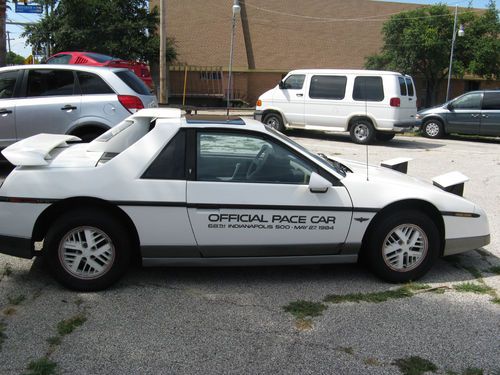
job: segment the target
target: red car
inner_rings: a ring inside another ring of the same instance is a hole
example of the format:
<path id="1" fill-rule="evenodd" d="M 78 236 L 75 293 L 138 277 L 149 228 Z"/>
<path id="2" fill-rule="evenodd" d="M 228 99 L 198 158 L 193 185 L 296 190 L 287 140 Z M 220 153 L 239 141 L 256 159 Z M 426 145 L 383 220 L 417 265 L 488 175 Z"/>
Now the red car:
<path id="1" fill-rule="evenodd" d="M 116 67 L 127 68 L 133 71 L 148 87 L 153 88 L 153 84 L 148 65 L 140 62 L 132 61 L 128 61 L 113 57 L 98 53 L 90 52 L 60 52 L 48 58 L 47 64 L 73 64 L 84 65 L 99 66 Z"/>

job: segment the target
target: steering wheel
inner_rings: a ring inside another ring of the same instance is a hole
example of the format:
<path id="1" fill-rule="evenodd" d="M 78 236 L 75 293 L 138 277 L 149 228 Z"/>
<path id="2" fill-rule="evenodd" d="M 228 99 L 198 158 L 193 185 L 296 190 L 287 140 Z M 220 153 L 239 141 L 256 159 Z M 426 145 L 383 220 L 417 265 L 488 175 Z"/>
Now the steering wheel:
<path id="1" fill-rule="evenodd" d="M 273 150 L 271 146 L 267 144 L 264 144 L 251 162 L 246 172 L 246 179 L 249 180 L 253 178 L 253 176 L 261 170 L 269 157 L 273 152 Z"/>

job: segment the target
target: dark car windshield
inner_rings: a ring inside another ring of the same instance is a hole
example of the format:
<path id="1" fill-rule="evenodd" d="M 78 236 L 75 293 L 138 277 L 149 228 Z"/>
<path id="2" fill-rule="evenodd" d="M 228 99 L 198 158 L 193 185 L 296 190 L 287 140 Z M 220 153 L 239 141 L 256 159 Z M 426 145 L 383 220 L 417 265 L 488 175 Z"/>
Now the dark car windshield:
<path id="1" fill-rule="evenodd" d="M 116 71 L 116 75 L 123 81 L 134 91 L 140 95 L 150 95 L 150 91 L 148 87 L 144 83 L 142 80 L 137 77 L 134 73 L 129 70 Z"/>

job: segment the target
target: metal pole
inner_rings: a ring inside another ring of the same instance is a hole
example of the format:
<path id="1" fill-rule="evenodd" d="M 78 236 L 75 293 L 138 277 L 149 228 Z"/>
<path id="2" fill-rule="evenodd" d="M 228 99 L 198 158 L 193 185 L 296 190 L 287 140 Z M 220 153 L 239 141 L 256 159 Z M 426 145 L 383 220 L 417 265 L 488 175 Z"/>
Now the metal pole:
<path id="1" fill-rule="evenodd" d="M 228 73 L 227 98 L 226 109 L 227 107 L 227 116 L 229 116 L 229 110 L 231 93 L 232 73 L 233 54 L 234 46 L 235 29 L 236 23 L 236 16 L 240 11 L 239 0 L 234 0 L 232 11 L 232 29 L 231 36 L 230 53 L 229 68 Z"/>
<path id="2" fill-rule="evenodd" d="M 160 83 L 159 102 L 163 104 L 168 104 L 168 65 L 166 60 L 167 28 L 167 0 L 160 0 L 160 55 L 159 57 Z"/>
<path id="3" fill-rule="evenodd" d="M 453 57 L 454 47 L 456 35 L 456 27 L 457 19 L 458 5 L 456 5 L 455 10 L 452 41 L 450 56 L 449 68 L 448 73 L 448 78 L 446 96 L 446 102 L 447 102 L 449 98 L 450 86 L 452 69 Z"/>
<path id="4" fill-rule="evenodd" d="M 185 64 L 184 79 L 184 84 L 183 95 L 182 106 L 185 106 L 186 91 L 187 85 L 187 80 L 188 68 L 187 64 Z"/>

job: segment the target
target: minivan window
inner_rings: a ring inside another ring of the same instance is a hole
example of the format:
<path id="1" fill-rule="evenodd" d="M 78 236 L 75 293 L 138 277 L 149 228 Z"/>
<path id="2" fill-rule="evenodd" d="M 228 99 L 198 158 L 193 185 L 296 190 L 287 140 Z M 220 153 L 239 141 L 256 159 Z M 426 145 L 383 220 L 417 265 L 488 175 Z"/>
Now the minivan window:
<path id="1" fill-rule="evenodd" d="M 498 92 L 485 92 L 483 100 L 483 104 L 482 106 L 483 110 L 500 110 L 500 91 Z"/>
<path id="2" fill-rule="evenodd" d="M 334 76 L 326 75 L 322 76 L 316 75 L 312 77 L 310 86 L 309 95 L 310 98 L 319 99 L 334 99 L 339 100 L 344 99 L 345 95 L 346 86 L 347 80 L 347 76 Z"/>
<path id="3" fill-rule="evenodd" d="M 359 76 L 355 78 L 353 92 L 353 100 L 360 101 L 382 101 L 384 98 L 384 93 L 382 79 L 380 76 Z"/>
<path id="4" fill-rule="evenodd" d="M 150 95 L 150 89 L 146 86 L 142 80 L 137 77 L 134 73 L 129 70 L 123 70 L 121 71 L 117 71 L 116 74 L 124 83 L 139 95 Z"/>
<path id="5" fill-rule="evenodd" d="M 411 78 L 407 77 L 406 76 L 406 81 L 408 92 L 408 96 L 414 96 L 415 93 L 413 83 Z"/>
<path id="6" fill-rule="evenodd" d="M 285 89 L 302 89 L 305 77 L 305 75 L 291 75 L 284 81 L 284 85 Z"/>
<path id="7" fill-rule="evenodd" d="M 73 95 L 75 85 L 73 72 L 70 70 L 59 70 L 42 69 L 38 70 L 29 70 L 28 75 L 27 97 L 46 96 L 50 96 Z"/>
<path id="8" fill-rule="evenodd" d="M 400 93 L 402 96 L 406 96 L 407 94 L 407 89 L 405 79 L 402 77 L 398 77 L 399 84 L 400 88 Z"/>
<path id="9" fill-rule="evenodd" d="M 456 109 L 480 109 L 481 99 L 482 94 L 480 93 L 471 93 L 463 96 L 455 100 L 452 104 L 453 108 Z"/>
<path id="10" fill-rule="evenodd" d="M 96 75 L 91 73 L 77 71 L 77 75 L 81 91 L 81 93 L 85 95 L 88 94 L 113 94 L 114 92 L 100 77 Z"/>
<path id="11" fill-rule="evenodd" d="M 19 71 L 16 70 L 12 71 L 4 72 L 0 73 L 0 99 L 3 98 L 12 98 L 14 91 L 15 86 L 17 77 L 18 76 L 18 72 Z"/>

